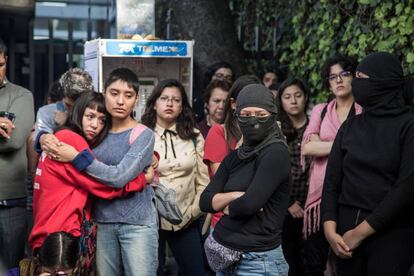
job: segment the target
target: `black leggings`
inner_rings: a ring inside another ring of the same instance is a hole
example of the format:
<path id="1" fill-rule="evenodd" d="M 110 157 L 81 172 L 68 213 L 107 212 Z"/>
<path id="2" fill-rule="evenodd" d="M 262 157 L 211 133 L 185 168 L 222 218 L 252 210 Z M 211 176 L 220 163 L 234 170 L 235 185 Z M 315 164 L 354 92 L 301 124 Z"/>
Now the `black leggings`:
<path id="1" fill-rule="evenodd" d="M 314 233 L 310 234 L 304 242 L 304 276 L 324 276 L 324 272 L 326 268 L 326 264 L 328 259 L 329 248 L 329 244 L 326 239 L 324 235 L 323 229 L 321 224 L 320 230 Z"/>
<path id="2" fill-rule="evenodd" d="M 303 259 L 303 236 L 302 232 L 303 224 L 303 218 L 293 218 L 290 214 L 285 217 L 283 226 L 282 237 L 282 245 L 283 251 L 285 258 L 289 265 L 289 276 L 304 276 Z"/>

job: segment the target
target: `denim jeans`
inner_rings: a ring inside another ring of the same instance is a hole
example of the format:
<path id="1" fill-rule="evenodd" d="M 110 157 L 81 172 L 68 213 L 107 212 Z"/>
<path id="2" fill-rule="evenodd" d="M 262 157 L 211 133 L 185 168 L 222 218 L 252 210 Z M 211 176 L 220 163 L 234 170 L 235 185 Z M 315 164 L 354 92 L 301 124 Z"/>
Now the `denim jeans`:
<path id="1" fill-rule="evenodd" d="M 260 276 L 287 276 L 288 274 L 289 267 L 285 259 L 283 254 L 282 247 L 280 246 L 272 250 L 261 252 L 246 252 L 242 254 L 242 258 L 236 265 L 231 267 L 227 270 L 222 272 L 217 272 L 215 276 Z"/>
<path id="2" fill-rule="evenodd" d="M 158 264 L 158 225 L 154 224 L 149 226 L 141 225 L 136 225 L 116 223 L 98 223 L 96 260 L 98 275 L 103 276 L 114 276 L 118 275 L 139 276 L 151 276 L 156 275 Z"/>
<path id="3" fill-rule="evenodd" d="M 26 207 L 12 207 L 0 206 L 0 268 L 1 264 L 8 269 L 18 266 L 20 260 L 24 258 L 24 257 L 27 226 Z"/>

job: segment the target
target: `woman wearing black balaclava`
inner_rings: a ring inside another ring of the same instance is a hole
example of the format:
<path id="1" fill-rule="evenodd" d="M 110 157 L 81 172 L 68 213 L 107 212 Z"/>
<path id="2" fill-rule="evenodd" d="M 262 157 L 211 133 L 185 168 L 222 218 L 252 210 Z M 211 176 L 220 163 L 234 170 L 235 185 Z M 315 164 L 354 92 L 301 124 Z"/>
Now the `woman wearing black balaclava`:
<path id="1" fill-rule="evenodd" d="M 406 275 L 414 259 L 414 168 L 413 164 L 414 148 L 414 116 L 404 104 L 402 93 L 404 85 L 404 77 L 400 63 L 396 57 L 387 53 L 375 53 L 367 56 L 357 68 L 356 77 L 352 82 L 353 91 L 355 99 L 363 108 L 363 113 L 348 120 L 341 127 L 337 135 L 329 158 L 322 199 L 322 217 L 326 237 L 337 257 L 337 275 L 344 275 Z"/>
<path id="2" fill-rule="evenodd" d="M 271 91 L 259 84 L 251 84 L 242 89 L 237 99 L 236 114 L 243 137 L 243 144 L 224 159 L 214 177 L 202 194 L 200 200 L 200 207 L 204 212 L 214 213 L 223 211 L 225 215 L 220 220 L 215 227 L 212 236 L 218 243 L 227 248 L 243 252 L 240 261 L 228 267 L 216 275 L 287 275 L 288 267 L 281 248 L 281 234 L 284 217 L 288 206 L 290 174 L 290 162 L 288 149 L 284 137 L 276 123 L 276 117 L 277 109 Z"/>

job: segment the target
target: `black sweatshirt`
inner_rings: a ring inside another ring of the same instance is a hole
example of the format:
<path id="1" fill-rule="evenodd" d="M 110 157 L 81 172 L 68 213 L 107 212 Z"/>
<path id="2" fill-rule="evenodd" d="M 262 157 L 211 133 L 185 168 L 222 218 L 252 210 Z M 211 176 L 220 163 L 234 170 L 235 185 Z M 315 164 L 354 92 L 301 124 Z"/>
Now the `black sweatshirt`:
<path id="1" fill-rule="evenodd" d="M 229 154 L 223 161 L 213 179 L 201 195 L 200 202 L 200 209 L 211 214 L 216 212 L 212 207 L 212 200 L 215 194 L 236 191 L 245 191 L 244 195 L 229 204 L 229 215 L 224 215 L 217 224 L 213 234 L 215 239 L 224 246 L 246 252 L 253 251 L 265 251 L 273 249 L 279 246 L 281 242 L 281 234 L 283 222 L 288 205 L 289 197 L 290 171 L 290 156 L 287 148 L 281 144 L 275 143 L 263 149 L 258 156 L 247 160 L 240 159 L 235 151 Z"/>
<path id="2" fill-rule="evenodd" d="M 403 112 L 397 115 L 389 116 L 381 116 L 368 113 L 363 113 L 347 120 L 339 130 L 329 156 L 324 185 L 321 207 L 323 221 L 339 221 L 342 219 L 337 215 L 338 207 L 343 206 L 358 209 L 367 214 L 366 221 L 377 231 L 385 227 L 410 225 L 414 226 L 414 115 L 408 112 Z"/>

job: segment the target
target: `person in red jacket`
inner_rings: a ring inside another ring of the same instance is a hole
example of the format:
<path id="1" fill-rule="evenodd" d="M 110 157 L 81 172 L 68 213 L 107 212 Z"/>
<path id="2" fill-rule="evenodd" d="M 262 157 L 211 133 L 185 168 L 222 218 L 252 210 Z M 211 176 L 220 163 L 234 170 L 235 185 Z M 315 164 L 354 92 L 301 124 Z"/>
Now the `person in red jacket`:
<path id="1" fill-rule="evenodd" d="M 83 219 L 90 219 L 90 201 L 89 194 L 99 197 L 108 199 L 125 196 L 129 193 L 143 190 L 147 182 L 151 182 L 153 177 L 153 168 L 149 167 L 146 174 L 142 173 L 121 189 L 115 189 L 104 185 L 88 175 L 78 172 L 72 164 L 59 162 L 42 153 L 40 157 L 35 179 L 33 204 L 34 218 L 34 225 L 28 241 L 34 251 L 39 248 L 50 233 L 63 231 L 71 234 L 75 237 L 81 237 L 81 227 Z M 99 93 L 86 92 L 76 102 L 66 125 L 55 133 L 56 137 L 62 142 L 72 145 L 78 152 L 97 146 L 103 139 L 109 130 L 110 118 L 105 108 L 103 96 Z"/>

